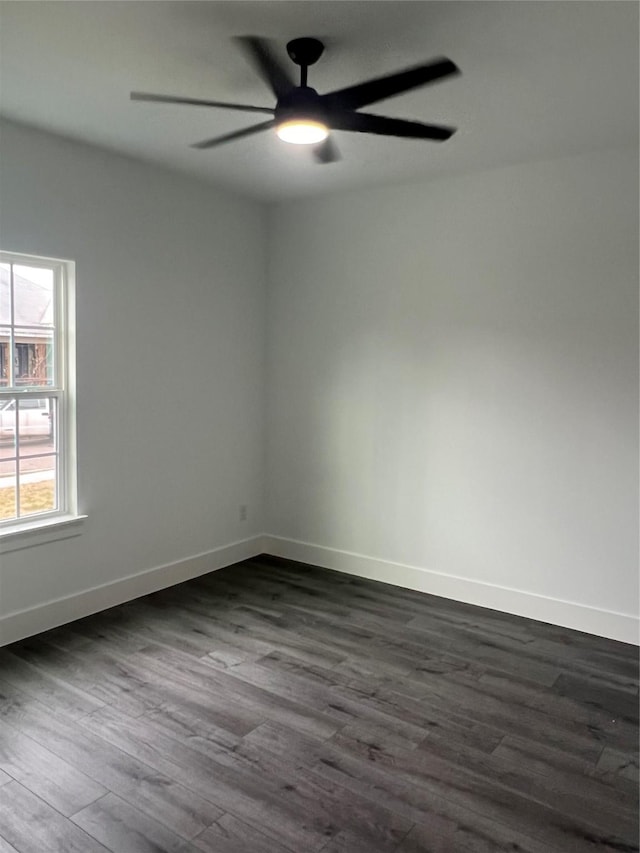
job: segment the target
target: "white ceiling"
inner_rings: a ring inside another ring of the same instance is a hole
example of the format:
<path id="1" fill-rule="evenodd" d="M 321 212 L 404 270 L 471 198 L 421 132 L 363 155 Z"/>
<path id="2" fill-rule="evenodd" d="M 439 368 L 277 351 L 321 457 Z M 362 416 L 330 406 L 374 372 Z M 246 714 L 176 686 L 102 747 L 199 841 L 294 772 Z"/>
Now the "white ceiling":
<path id="1" fill-rule="evenodd" d="M 153 0 L 118 2 L 18 2 L 0 2 L 0 112 L 7 118 L 165 165 L 261 199 L 275 200 L 358 186 L 443 175 L 638 143 L 638 6 L 635 2 L 549 1 L 406 2 L 313 0 L 245 2 L 157 2 Z M 137 90 L 273 106 L 274 98 L 230 39 L 249 34 L 275 39 L 286 63 L 285 42 L 298 36 L 316 36 L 326 43 L 325 55 L 309 72 L 309 83 L 321 93 L 445 55 L 462 69 L 461 75 L 371 106 L 371 112 L 459 127 L 458 133 L 448 142 L 436 143 L 335 132 L 344 159 L 337 164 L 317 165 L 304 148 L 285 144 L 270 131 L 203 152 L 189 147 L 190 143 L 263 120 L 263 116 L 196 107 L 130 102 L 129 91 Z"/>

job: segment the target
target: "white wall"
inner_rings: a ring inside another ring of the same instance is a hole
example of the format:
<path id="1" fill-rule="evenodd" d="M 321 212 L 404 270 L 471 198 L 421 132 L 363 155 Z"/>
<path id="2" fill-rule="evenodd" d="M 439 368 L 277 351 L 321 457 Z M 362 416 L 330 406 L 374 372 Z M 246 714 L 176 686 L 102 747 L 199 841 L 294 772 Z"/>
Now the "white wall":
<path id="1" fill-rule="evenodd" d="M 89 515 L 84 534 L 76 538 L 0 555 L 0 617 L 115 582 L 130 575 L 217 549 L 262 532 L 265 215 L 261 206 L 154 167 L 7 123 L 1 130 L 0 244 L 4 250 L 73 259 L 77 264 L 79 492 L 81 510 Z M 249 506 L 248 522 L 239 521 L 239 504 Z"/>
<path id="2" fill-rule="evenodd" d="M 82 536 L 0 555 L 0 643 L 266 548 L 272 551 L 620 638 L 633 639 L 638 598 L 638 151 L 613 151 L 403 187 L 390 187 L 277 206 L 268 213 L 258 205 L 163 170 L 6 123 L 1 128 L 0 244 L 5 250 L 71 258 L 77 261 L 80 509 L 90 515 Z M 240 503 L 249 505 L 249 521 L 239 522 Z M 267 261 L 270 281 L 268 305 L 264 286 Z M 267 515 L 261 515 L 265 482 Z"/>
<path id="3" fill-rule="evenodd" d="M 267 529 L 278 538 L 272 545 L 283 554 L 367 573 L 367 563 L 343 552 L 352 552 L 389 563 L 369 562 L 372 577 L 412 584 L 406 565 L 428 573 L 415 585 L 554 621 L 616 634 L 602 619 L 589 622 L 589 611 L 638 614 L 638 152 L 629 150 L 604 152 L 427 183 L 371 190 L 276 206 L 271 218 L 268 322 Z M 617 635 L 632 640 L 635 622 L 626 620 Z M 543 597 L 502 596 L 502 587 Z M 551 598 L 586 607 L 562 610 Z M 290 539 L 323 547 L 297 546 Z"/>

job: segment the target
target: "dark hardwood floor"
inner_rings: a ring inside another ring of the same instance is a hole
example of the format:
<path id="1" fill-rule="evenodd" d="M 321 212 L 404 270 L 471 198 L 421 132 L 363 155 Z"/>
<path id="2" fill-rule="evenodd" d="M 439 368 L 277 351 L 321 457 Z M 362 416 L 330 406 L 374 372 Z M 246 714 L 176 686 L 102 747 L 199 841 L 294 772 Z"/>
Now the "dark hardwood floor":
<path id="1" fill-rule="evenodd" d="M 613 641 L 319 569 L 265 557 L 249 561 L 0 649 L 0 853 L 308 853 L 491 853 L 568 853 L 638 851 L 638 648 Z"/>

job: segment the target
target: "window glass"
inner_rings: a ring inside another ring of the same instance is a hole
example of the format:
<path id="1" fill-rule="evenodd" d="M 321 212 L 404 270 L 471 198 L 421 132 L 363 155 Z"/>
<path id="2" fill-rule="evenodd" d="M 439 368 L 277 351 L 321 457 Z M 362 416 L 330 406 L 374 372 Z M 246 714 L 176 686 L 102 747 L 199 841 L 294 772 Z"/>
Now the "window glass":
<path id="1" fill-rule="evenodd" d="M 0 327 L 8 327 L 11 323 L 11 285 L 10 276 L 11 266 L 7 263 L 0 263 Z M 0 339 L 2 334 L 0 331 Z"/>
<path id="2" fill-rule="evenodd" d="M 59 367 L 69 364 L 68 318 L 63 314 L 66 302 L 63 297 L 71 264 L 0 254 L 0 536 L 7 524 L 15 525 L 23 519 L 33 522 L 34 517 L 76 513 L 75 473 L 61 449 L 72 455 L 67 376 Z"/>
<path id="3" fill-rule="evenodd" d="M 56 483 L 57 479 L 56 460 L 55 455 L 45 457 L 20 457 L 18 461 L 19 465 L 19 509 L 20 517 L 32 516 L 41 513 L 55 511 L 57 507 Z"/>

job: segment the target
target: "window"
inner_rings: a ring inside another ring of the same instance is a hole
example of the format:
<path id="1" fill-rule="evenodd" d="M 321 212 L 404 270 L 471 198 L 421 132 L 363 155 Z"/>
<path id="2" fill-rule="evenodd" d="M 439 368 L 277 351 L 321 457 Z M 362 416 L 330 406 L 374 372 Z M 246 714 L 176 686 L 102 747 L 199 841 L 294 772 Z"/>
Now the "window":
<path id="1" fill-rule="evenodd" d="M 73 316 L 73 262 L 0 252 L 0 537 L 77 518 L 75 455 Z"/>

